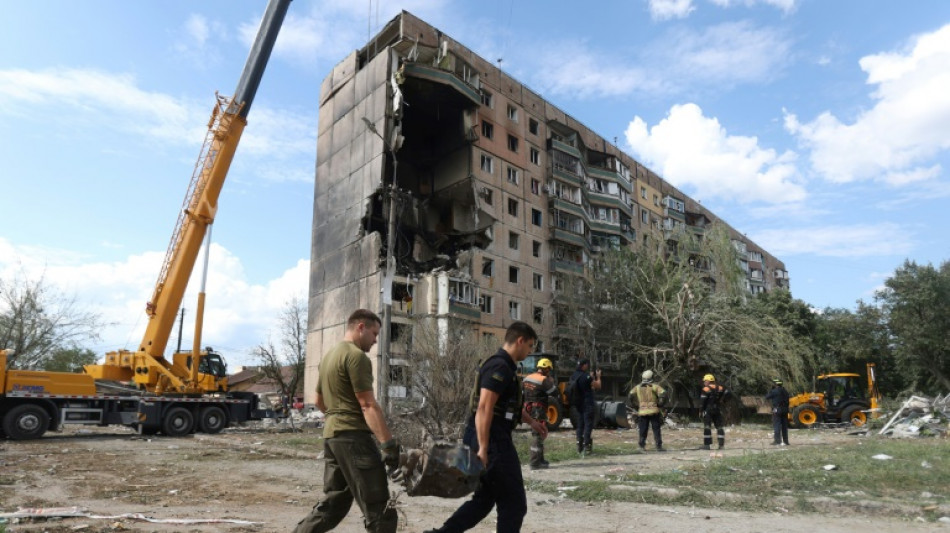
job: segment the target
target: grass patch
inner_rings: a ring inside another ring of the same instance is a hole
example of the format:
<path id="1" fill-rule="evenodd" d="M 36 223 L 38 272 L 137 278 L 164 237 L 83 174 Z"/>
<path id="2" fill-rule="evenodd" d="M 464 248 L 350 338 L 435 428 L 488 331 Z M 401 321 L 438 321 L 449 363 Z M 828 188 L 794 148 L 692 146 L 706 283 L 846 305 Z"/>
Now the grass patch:
<path id="1" fill-rule="evenodd" d="M 560 485 L 577 487 L 568 491 L 560 490 L 554 483 L 531 482 L 532 490 L 549 493 L 563 493 L 566 498 L 581 502 L 626 501 L 646 503 L 691 505 L 739 510 L 773 510 L 778 502 L 796 512 L 822 512 L 820 499 L 830 499 L 841 503 L 875 501 L 915 510 L 915 516 L 921 516 L 921 505 L 948 505 L 950 501 L 950 450 L 944 442 L 931 439 L 898 440 L 894 439 L 864 440 L 833 447 L 793 447 L 783 451 L 754 452 L 712 460 L 678 462 L 659 472 L 639 474 L 608 475 L 602 480 L 562 481 Z M 561 441 L 550 457 L 566 456 L 576 458 L 576 449 L 565 451 L 570 442 Z M 607 455 L 622 453 L 630 454 L 629 446 L 606 447 L 598 452 Z M 880 454 L 892 456 L 891 460 L 876 460 L 871 457 Z M 837 470 L 824 470 L 823 465 L 834 464 Z"/>

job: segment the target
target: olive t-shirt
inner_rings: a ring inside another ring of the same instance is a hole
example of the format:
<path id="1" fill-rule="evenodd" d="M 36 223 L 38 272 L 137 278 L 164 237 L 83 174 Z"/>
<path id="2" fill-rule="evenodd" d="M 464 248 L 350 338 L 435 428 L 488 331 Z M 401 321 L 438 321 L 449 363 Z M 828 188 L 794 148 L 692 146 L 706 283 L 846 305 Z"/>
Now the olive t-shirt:
<path id="1" fill-rule="evenodd" d="M 351 341 L 342 341 L 327 352 L 319 365 L 319 378 L 316 391 L 323 397 L 326 408 L 323 438 L 331 438 L 338 432 L 351 430 L 370 431 L 355 393 L 371 391 L 373 387 L 373 378 L 371 361 L 364 352 Z"/>

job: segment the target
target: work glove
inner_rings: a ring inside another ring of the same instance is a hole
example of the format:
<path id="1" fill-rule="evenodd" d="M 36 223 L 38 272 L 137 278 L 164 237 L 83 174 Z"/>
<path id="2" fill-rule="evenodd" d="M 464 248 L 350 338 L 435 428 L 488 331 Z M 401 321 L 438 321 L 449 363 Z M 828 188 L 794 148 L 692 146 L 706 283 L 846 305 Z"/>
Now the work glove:
<path id="1" fill-rule="evenodd" d="M 399 468 L 401 448 L 397 439 L 393 438 L 381 444 L 381 449 L 383 456 L 383 461 L 386 466 L 388 472 L 393 472 Z"/>

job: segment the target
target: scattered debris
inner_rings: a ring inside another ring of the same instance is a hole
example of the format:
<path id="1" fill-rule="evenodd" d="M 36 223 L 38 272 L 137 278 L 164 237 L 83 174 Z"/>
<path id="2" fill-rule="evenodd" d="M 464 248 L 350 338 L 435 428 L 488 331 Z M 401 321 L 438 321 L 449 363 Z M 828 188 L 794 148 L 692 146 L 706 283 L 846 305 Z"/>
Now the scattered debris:
<path id="1" fill-rule="evenodd" d="M 822 467 L 824 470 L 829 471 L 837 470 L 838 468 L 836 465 L 832 464 L 827 464 Z"/>
<path id="2" fill-rule="evenodd" d="M 950 392 L 946 395 L 938 396 L 932 400 L 926 397 L 916 396 L 910 397 L 878 433 L 882 435 L 889 435 L 893 437 L 917 437 L 925 435 L 946 435 L 948 430 L 948 420 L 950 420 Z"/>
<path id="3" fill-rule="evenodd" d="M 873 456 L 870 458 L 877 460 L 889 460 L 893 459 L 893 457 L 889 455 L 885 454 L 878 454 Z"/>
<path id="4" fill-rule="evenodd" d="M 56 518 L 79 517 L 94 519 L 116 519 L 123 518 L 153 523 L 176 524 L 184 525 L 203 524 L 224 523 L 246 525 L 259 525 L 264 523 L 233 519 L 196 519 L 178 518 L 160 519 L 147 516 L 141 513 L 128 513 L 116 515 L 99 515 L 88 512 L 78 507 L 34 508 L 26 508 L 20 507 L 16 511 L 8 513 L 0 513 L 0 519 L 43 518 Z"/>

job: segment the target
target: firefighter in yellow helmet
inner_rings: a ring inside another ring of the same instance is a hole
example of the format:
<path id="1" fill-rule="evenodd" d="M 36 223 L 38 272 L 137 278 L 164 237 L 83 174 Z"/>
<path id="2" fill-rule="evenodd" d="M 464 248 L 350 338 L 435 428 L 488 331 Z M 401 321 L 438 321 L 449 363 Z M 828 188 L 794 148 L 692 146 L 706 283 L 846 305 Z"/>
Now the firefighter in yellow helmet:
<path id="1" fill-rule="evenodd" d="M 629 394 L 630 403 L 637 409 L 638 417 L 638 443 L 641 451 L 645 450 L 646 439 L 650 429 L 652 429 L 657 452 L 663 452 L 661 427 L 665 415 L 663 411 L 666 401 L 666 391 L 657 384 L 653 383 L 654 375 L 653 370 L 647 370 L 642 373 L 642 382 L 631 390 Z"/>
<path id="2" fill-rule="evenodd" d="M 723 449 L 725 441 L 724 426 L 723 418 L 720 405 L 723 398 L 728 392 L 725 388 L 717 383 L 713 374 L 706 374 L 703 378 L 703 385 L 700 397 L 701 407 L 701 412 L 704 428 L 703 433 L 704 437 L 703 448 L 707 450 L 711 448 L 712 442 L 712 424 L 716 426 L 718 445 L 718 449 Z"/>
<path id="3" fill-rule="evenodd" d="M 531 418 L 547 423 L 548 397 L 557 395 L 557 387 L 554 379 L 550 375 L 553 369 L 553 364 L 549 358 L 543 358 L 538 361 L 536 372 L 526 376 L 523 380 L 523 394 L 526 411 Z M 529 469 L 543 469 L 549 467 L 549 462 L 544 459 L 544 436 L 532 429 L 533 439 L 530 448 Z"/>

